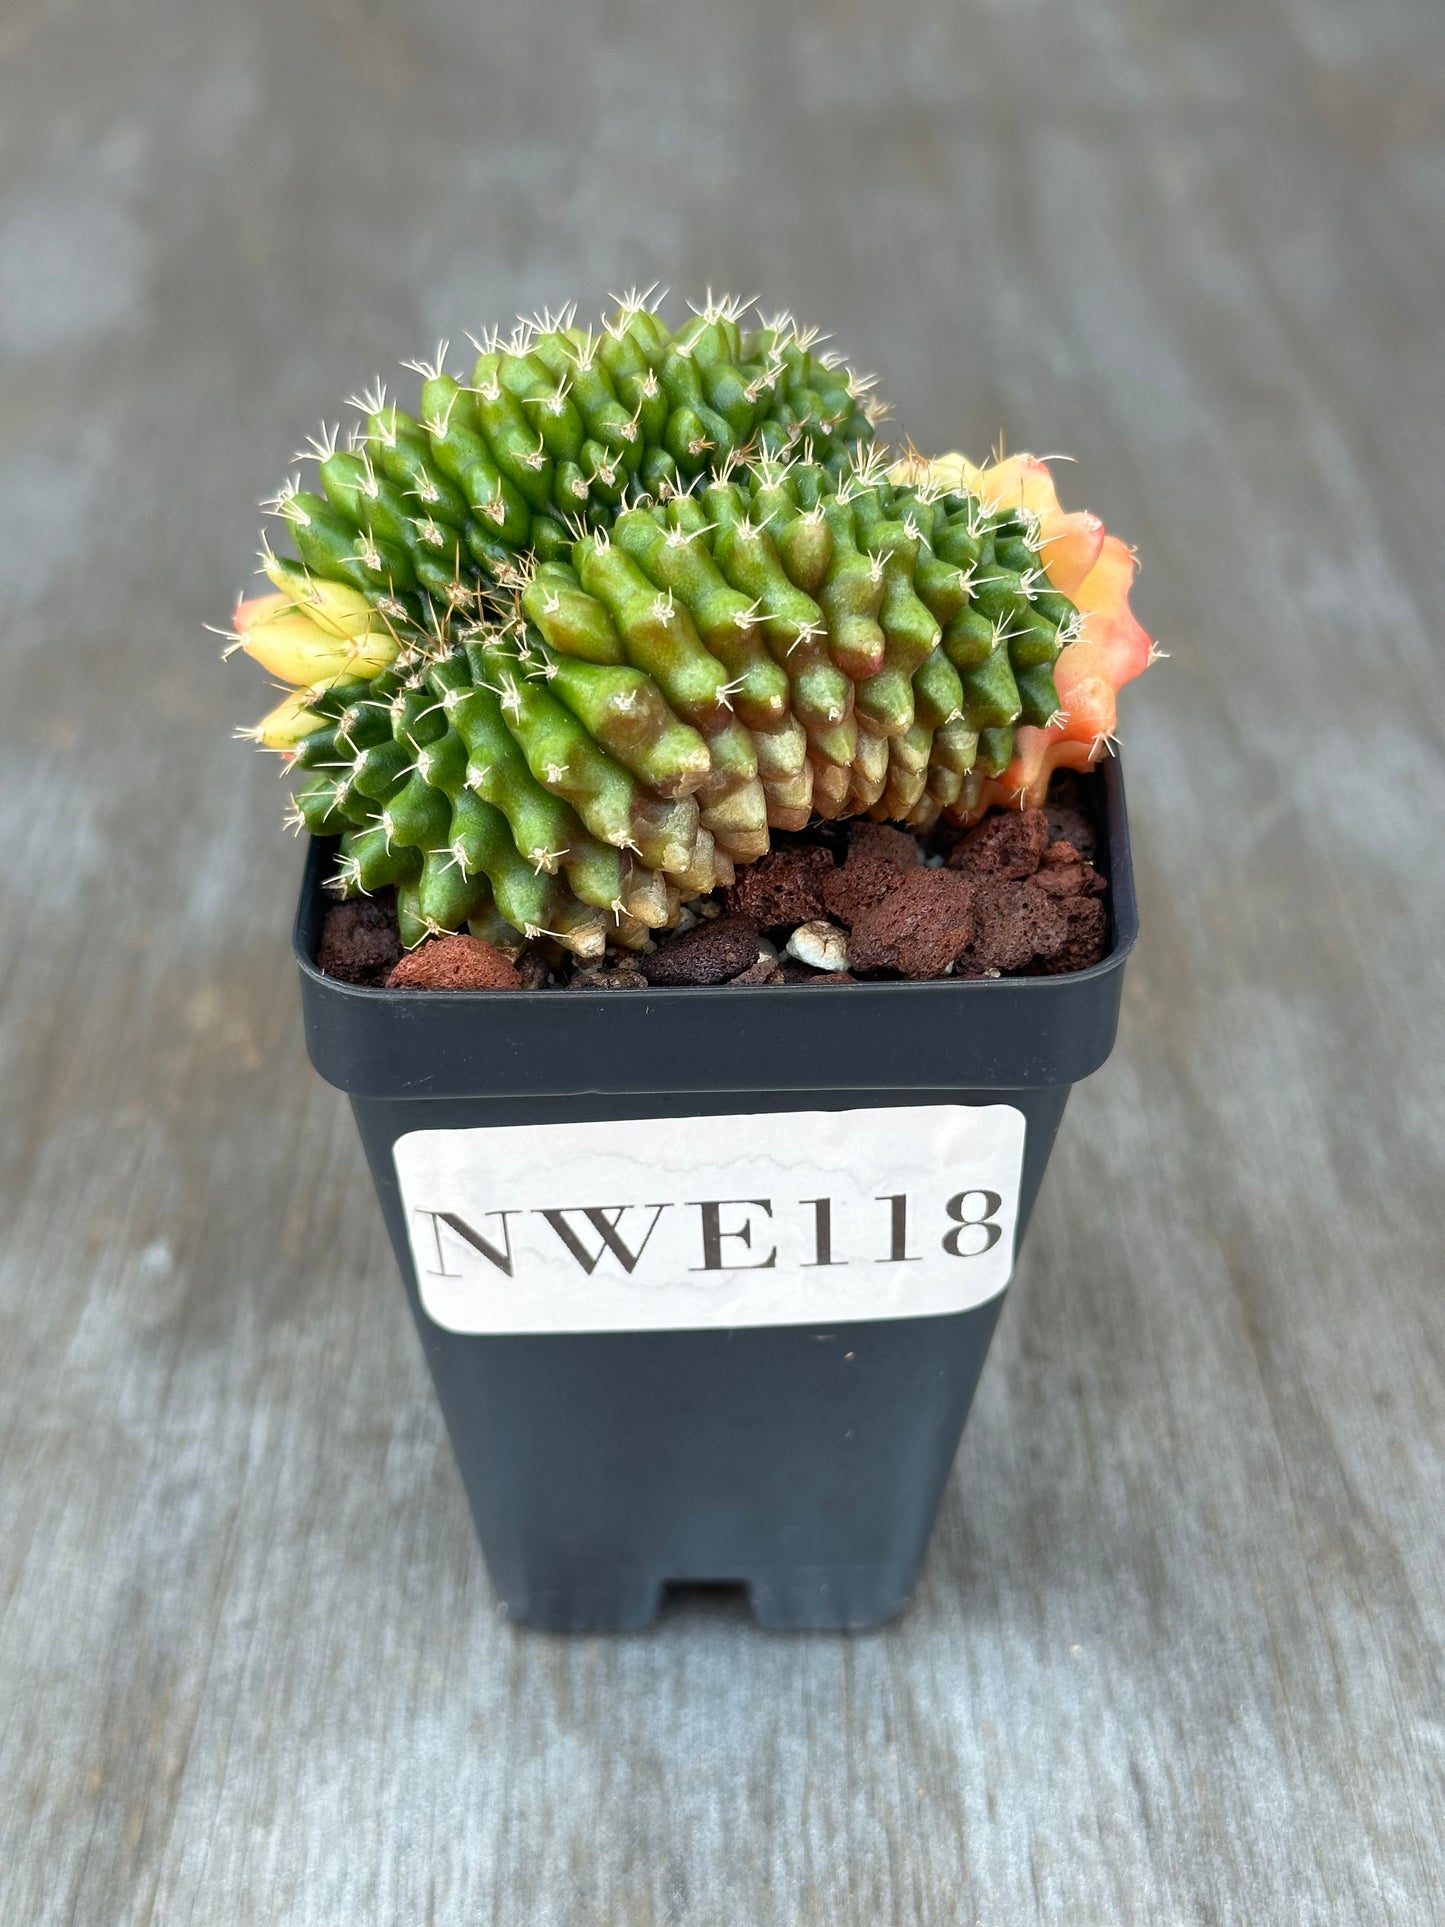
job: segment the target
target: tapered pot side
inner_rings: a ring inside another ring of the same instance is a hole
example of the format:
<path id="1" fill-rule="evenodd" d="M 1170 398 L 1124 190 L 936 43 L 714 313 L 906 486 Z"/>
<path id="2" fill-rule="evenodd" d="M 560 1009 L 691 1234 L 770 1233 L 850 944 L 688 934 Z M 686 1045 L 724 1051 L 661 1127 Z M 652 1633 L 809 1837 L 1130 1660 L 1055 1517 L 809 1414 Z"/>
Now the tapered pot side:
<path id="1" fill-rule="evenodd" d="M 554 1630 L 631 1629 L 651 1622 L 669 1583 L 741 1583 L 759 1623 L 782 1628 L 857 1628 L 885 1621 L 908 1601 L 1070 1087 L 1108 1057 L 1137 921 L 1120 762 L 1111 759 L 1084 780 L 1108 885 L 1109 951 L 1094 968 L 1058 977 L 638 990 L 443 992 L 354 987 L 317 970 L 329 845 L 312 843 L 295 930 L 308 1048 L 318 1072 L 349 1095 L 498 1596 L 511 1619 Z M 550 1253 L 552 1296 L 528 1284 L 528 1254 Z"/>

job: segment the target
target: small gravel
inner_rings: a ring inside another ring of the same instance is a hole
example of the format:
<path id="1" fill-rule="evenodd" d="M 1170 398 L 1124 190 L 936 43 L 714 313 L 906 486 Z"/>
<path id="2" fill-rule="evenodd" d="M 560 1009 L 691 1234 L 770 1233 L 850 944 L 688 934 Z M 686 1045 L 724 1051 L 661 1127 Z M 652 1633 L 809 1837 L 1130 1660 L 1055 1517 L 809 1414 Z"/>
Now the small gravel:
<path id="1" fill-rule="evenodd" d="M 786 953 L 798 961 L 820 971 L 832 972 L 847 969 L 849 960 L 847 934 L 829 922 L 816 920 L 800 925 L 793 933 L 786 944 Z"/>

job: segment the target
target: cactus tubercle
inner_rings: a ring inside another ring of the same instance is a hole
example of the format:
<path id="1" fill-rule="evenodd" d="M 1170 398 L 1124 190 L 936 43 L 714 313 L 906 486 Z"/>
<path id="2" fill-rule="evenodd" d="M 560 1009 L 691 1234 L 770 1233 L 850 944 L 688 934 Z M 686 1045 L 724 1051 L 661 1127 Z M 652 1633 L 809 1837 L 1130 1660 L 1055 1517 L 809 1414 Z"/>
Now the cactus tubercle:
<path id="1" fill-rule="evenodd" d="M 297 555 L 264 554 L 273 590 L 237 606 L 234 641 L 291 691 L 249 735 L 293 763 L 297 824 L 340 839 L 336 886 L 347 895 L 395 885 L 404 942 L 465 925 L 510 949 L 543 937 L 592 958 L 610 941 L 634 948 L 767 849 L 771 831 L 861 813 L 919 827 L 1040 801 L 1053 768 L 1090 766 L 1114 734 L 1116 690 L 1149 662 L 1151 646 L 1127 608 L 1134 557 L 1092 517 L 1062 511 L 1046 464 L 1021 455 L 980 470 L 959 456 L 885 462 L 869 380 L 855 375 L 785 318 L 745 331 L 732 303 L 710 303 L 679 330 L 631 300 L 594 336 L 562 317 L 484 341 L 469 381 L 427 363 L 415 415 L 370 391 L 345 446 L 328 430 L 315 444 L 317 488 L 289 484 L 274 501 Z"/>

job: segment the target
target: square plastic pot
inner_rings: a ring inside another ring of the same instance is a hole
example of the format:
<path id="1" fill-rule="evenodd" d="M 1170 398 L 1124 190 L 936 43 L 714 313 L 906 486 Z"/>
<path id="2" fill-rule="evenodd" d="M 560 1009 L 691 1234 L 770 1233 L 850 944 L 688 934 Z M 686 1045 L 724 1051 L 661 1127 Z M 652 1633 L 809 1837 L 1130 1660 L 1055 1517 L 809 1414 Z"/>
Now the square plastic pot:
<path id="1" fill-rule="evenodd" d="M 634 1630 L 653 1621 L 669 1584 L 743 1585 L 757 1623 L 775 1628 L 858 1628 L 888 1620 L 911 1596 L 1003 1297 L 948 1314 L 722 1328 L 474 1333 L 445 1328 L 423 1304 L 394 1147 L 410 1134 L 585 1122 L 837 1111 L 855 1114 L 901 1106 L 1011 1106 L 1024 1120 L 1015 1235 L 1023 1236 L 1072 1085 L 1102 1065 L 1114 1042 L 1124 966 L 1138 932 L 1122 775 L 1111 759 L 1085 785 L 1100 837 L 1095 862 L 1108 878 L 1109 952 L 1096 967 L 1062 976 L 912 983 L 613 991 L 437 992 L 350 987 L 316 969 L 331 847 L 312 845 L 295 930 L 308 1050 L 319 1074 L 349 1095 L 496 1591 L 512 1620 L 550 1630 Z"/>

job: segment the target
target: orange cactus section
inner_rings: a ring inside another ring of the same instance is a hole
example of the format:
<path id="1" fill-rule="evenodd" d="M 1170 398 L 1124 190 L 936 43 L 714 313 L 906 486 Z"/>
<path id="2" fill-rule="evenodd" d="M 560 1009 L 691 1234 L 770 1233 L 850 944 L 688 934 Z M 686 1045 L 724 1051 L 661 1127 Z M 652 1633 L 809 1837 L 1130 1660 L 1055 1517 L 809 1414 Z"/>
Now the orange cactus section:
<path id="1" fill-rule="evenodd" d="M 1023 506 L 1038 517 L 1042 564 L 1053 587 L 1076 604 L 1082 618 L 1081 634 L 1064 648 L 1053 668 L 1062 713 L 1048 728 L 1022 726 L 1017 731 L 1014 759 L 1000 777 L 987 782 L 976 814 L 993 805 L 1032 807 L 1041 804 L 1055 769 L 1090 769 L 1107 748 L 1117 726 L 1117 690 L 1147 668 L 1155 653 L 1150 639 L 1129 609 L 1129 595 L 1137 565 L 1134 554 L 1120 538 L 1108 534 L 1100 518 L 1087 512 L 1065 512 L 1059 503 L 1052 474 L 1043 460 L 1021 453 L 981 469 L 958 454 L 900 464 L 899 478 L 966 490 L 993 507 Z"/>

